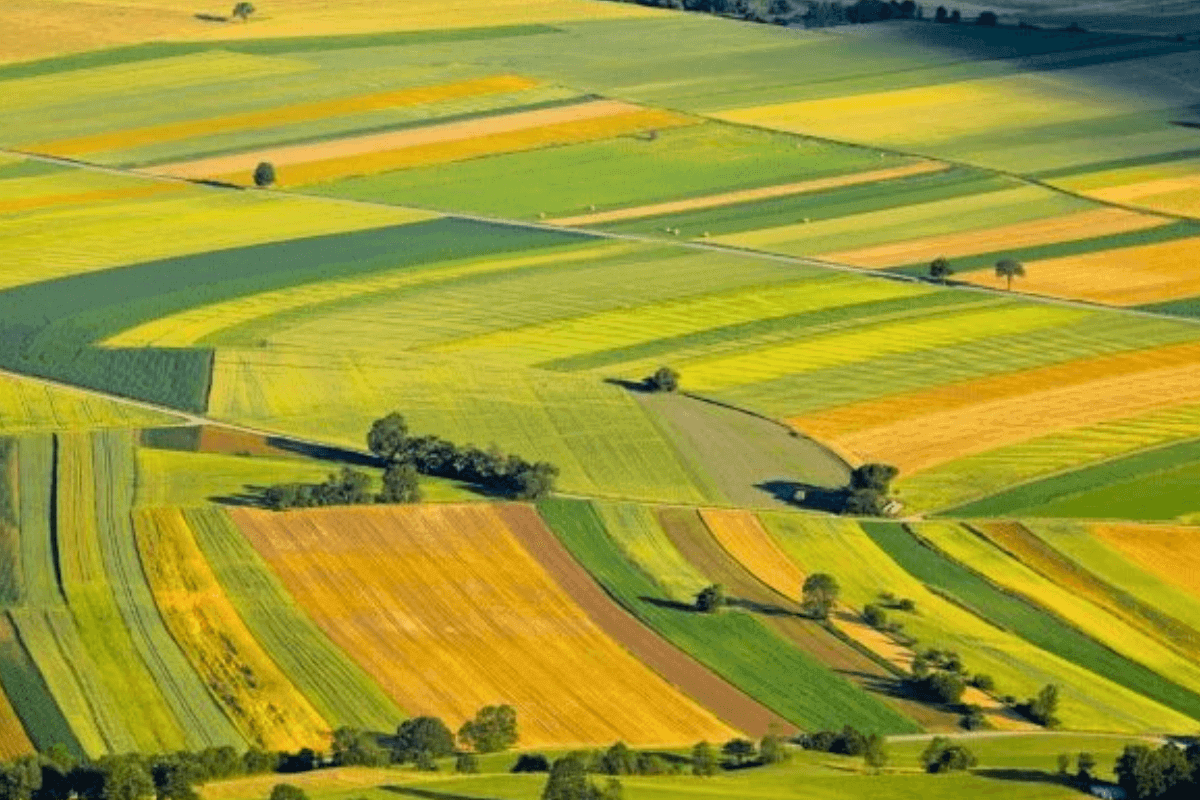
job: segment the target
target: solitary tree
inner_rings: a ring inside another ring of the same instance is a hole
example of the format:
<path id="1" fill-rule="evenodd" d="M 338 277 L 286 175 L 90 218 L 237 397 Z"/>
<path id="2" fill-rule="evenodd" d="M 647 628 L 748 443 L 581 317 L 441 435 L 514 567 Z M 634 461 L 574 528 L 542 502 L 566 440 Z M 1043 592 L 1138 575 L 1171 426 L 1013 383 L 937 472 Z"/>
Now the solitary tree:
<path id="1" fill-rule="evenodd" d="M 725 743 L 722 748 L 722 754 L 733 760 L 736 766 L 741 766 L 747 761 L 755 756 L 756 750 L 754 743 L 748 740 L 740 738 L 734 738 Z"/>
<path id="2" fill-rule="evenodd" d="M 231 13 L 231 17 L 242 20 L 243 22 L 247 21 L 249 16 L 255 12 L 255 8 L 252 3 L 242 0 L 236 3 Z"/>
<path id="3" fill-rule="evenodd" d="M 888 754 L 886 746 L 886 740 L 877 733 L 873 733 L 868 736 L 865 749 L 863 755 L 866 766 L 873 771 L 877 772 L 886 766 L 888 762 Z"/>
<path id="4" fill-rule="evenodd" d="M 714 613 L 727 603 L 724 588 L 721 584 L 713 584 L 702 589 L 697 595 L 695 601 L 695 610 L 705 613 Z"/>
<path id="5" fill-rule="evenodd" d="M 253 174 L 253 179 L 256 186 L 260 188 L 264 188 L 273 185 L 276 180 L 275 170 L 273 166 L 270 162 L 260 162 L 256 167 Z"/>
<path id="6" fill-rule="evenodd" d="M 715 774 L 717 769 L 717 757 L 712 747 L 707 741 L 701 741 L 692 748 L 692 774 L 698 776 L 711 776 Z"/>
<path id="7" fill-rule="evenodd" d="M 518 740 L 517 718 L 515 709 L 510 705 L 485 706 L 476 714 L 475 718 L 464 723 L 458 734 L 460 741 L 471 746 L 479 753 L 497 752 L 511 748 Z"/>
<path id="8" fill-rule="evenodd" d="M 676 370 L 665 366 L 660 368 L 648 379 L 647 383 L 652 390 L 659 392 L 673 392 L 678 389 L 679 381 L 679 374 Z"/>
<path id="9" fill-rule="evenodd" d="M 814 573 L 807 577 L 802 588 L 802 601 L 804 606 L 814 618 L 823 620 L 827 619 L 840 594 L 840 588 L 835 578 L 831 575 L 824 573 Z"/>
<path id="10" fill-rule="evenodd" d="M 995 274 L 997 278 L 1003 278 L 1007 280 L 1007 287 L 1010 292 L 1012 287 L 1012 282 L 1015 277 L 1024 277 L 1026 273 L 1023 265 L 1018 261 L 1011 259 L 1003 259 L 995 264 Z"/>
<path id="11" fill-rule="evenodd" d="M 943 281 L 954 272 L 947 258 L 942 257 L 938 257 L 930 263 L 929 269 L 929 273 L 932 278 Z"/>

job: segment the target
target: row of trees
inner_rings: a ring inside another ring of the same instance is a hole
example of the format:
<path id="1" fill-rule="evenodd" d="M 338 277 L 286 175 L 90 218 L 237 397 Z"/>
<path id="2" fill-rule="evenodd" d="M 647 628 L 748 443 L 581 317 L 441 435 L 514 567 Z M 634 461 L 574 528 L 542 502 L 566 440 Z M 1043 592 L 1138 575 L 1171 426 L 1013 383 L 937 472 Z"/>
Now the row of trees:
<path id="1" fill-rule="evenodd" d="M 418 473 L 462 481 L 485 487 L 496 493 L 520 499 L 536 499 L 552 491 L 559 472 L 557 467 L 545 461 L 530 462 L 517 455 L 504 453 L 494 446 L 485 451 L 470 445 L 463 447 L 433 435 L 413 437 L 409 435 L 407 423 L 401 414 L 394 412 L 374 422 L 367 436 L 368 449 L 386 464 L 388 471 L 409 468 Z"/>
<path id="2" fill-rule="evenodd" d="M 1007 258 L 997 261 L 994 265 L 994 272 L 997 278 L 1007 280 L 1007 290 L 1011 291 L 1013 279 L 1026 276 L 1024 264 L 1014 259 Z M 935 259 L 930 263 L 928 272 L 930 277 L 945 283 L 955 271 L 947 258 L 940 257 Z"/>
<path id="3" fill-rule="evenodd" d="M 1119 784 L 1125 791 L 1128 797 L 1140 800 L 1182 800 L 1200 796 L 1200 744 L 1193 743 L 1185 749 L 1170 743 L 1156 749 L 1143 745 L 1127 746 L 1118 759 L 1114 770 Z"/>
<path id="4" fill-rule="evenodd" d="M 802 587 L 801 603 L 806 611 L 812 618 L 823 621 L 828 619 L 829 614 L 836 604 L 841 588 L 833 576 L 825 573 L 813 573 L 807 577 Z M 730 603 L 722 584 L 713 584 L 703 588 L 696 596 L 693 605 L 696 610 L 702 613 L 716 613 Z"/>
<path id="5" fill-rule="evenodd" d="M 348 468 L 330 474 L 325 482 L 319 484 L 289 483 L 270 486 L 263 492 L 263 500 L 271 509 L 280 510 L 296 508 L 377 503 L 397 503 L 418 502 L 421 497 L 416 470 L 409 465 L 392 465 L 384 472 L 381 492 L 373 493 L 371 476 L 364 471 Z"/>

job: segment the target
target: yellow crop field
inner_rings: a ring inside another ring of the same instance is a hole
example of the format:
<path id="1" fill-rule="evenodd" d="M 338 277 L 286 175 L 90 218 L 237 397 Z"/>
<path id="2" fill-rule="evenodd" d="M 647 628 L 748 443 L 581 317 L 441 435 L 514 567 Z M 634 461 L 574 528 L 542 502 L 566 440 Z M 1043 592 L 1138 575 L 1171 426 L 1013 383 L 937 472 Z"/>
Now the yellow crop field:
<path id="1" fill-rule="evenodd" d="M 498 75 L 443 84 L 414 87 L 327 100 L 293 104 L 264 110 L 122 130 L 28 146 L 26 150 L 62 156 L 69 156 L 98 151 L 129 148 L 211 134 L 277 126 L 282 124 L 305 122 L 343 115 L 490 94 L 514 92 L 532 88 L 539 84 L 535 81 L 513 75 Z"/>
<path id="2" fill-rule="evenodd" d="M 1026 277 L 1017 279 L 1014 285 L 1023 291 L 1058 297 L 1087 300 L 1120 306 L 1130 306 L 1166 301 L 1200 294 L 1200 239 L 1192 238 L 1141 246 L 1121 248 L 1026 263 Z M 961 274 L 958 278 L 974 284 L 986 286 L 1004 286 L 1003 279 L 998 279 L 990 269 Z"/>
<path id="3" fill-rule="evenodd" d="M 7 760 L 34 753 L 34 748 L 19 720 L 6 695 L 0 691 L 0 758 Z"/>
<path id="4" fill-rule="evenodd" d="M 0 432 L 7 434 L 27 433 L 48 430 L 79 430 L 106 427 L 133 427 L 170 424 L 179 420 L 172 416 L 109 400 L 66 388 L 53 387 L 35 380 L 9 376 L 0 376 Z"/>
<path id="5" fill-rule="evenodd" d="M 16 199 L 0 199 L 0 214 L 4 214 L 65 205 L 79 205 L 109 201 L 143 198 L 184 191 L 186 187 L 180 184 L 159 183 L 151 184 L 147 183 L 142 185 L 70 194 L 59 194 L 27 197 Z"/>
<path id="6" fill-rule="evenodd" d="M 155 173 L 184 177 L 216 177 L 230 182 L 249 183 L 255 165 L 264 160 L 275 164 L 278 181 L 284 185 L 302 185 L 405 168 L 430 165 L 490 155 L 603 139 L 649 130 L 696 124 L 697 119 L 666 111 L 643 109 L 617 101 L 599 101 L 571 106 L 516 113 L 470 121 L 434 125 L 383 134 L 356 137 L 156 167 Z"/>
<path id="7" fill-rule="evenodd" d="M 173 637 L 179 643 L 214 696 L 249 741 L 269 750 L 294 750 L 307 747 L 322 751 L 329 745 L 329 726 L 257 643 L 229 601 L 194 540 L 181 511 L 176 508 L 158 508 L 135 513 L 134 522 L 142 563 L 153 591 L 155 601 Z"/>
<path id="8" fill-rule="evenodd" d="M 401 208 L 352 206 L 305 198 L 249 192 L 215 192 L 189 188 L 183 193 L 81 206 L 60 206 L 0 217 L 0 237 L 4 242 L 5 266 L 0 278 L 0 288 L 163 258 L 309 236 L 353 231 L 430 219 L 434 214 Z M 61 235 L 63 230 L 71 230 L 69 237 Z"/>
<path id="9" fill-rule="evenodd" d="M 1162 94 L 1149 90 L 1162 82 L 1153 71 L 1182 69 L 1178 54 L 1140 59 L 1134 67 L 1129 61 L 1079 68 L 1039 71 L 815 100 L 782 103 L 724 111 L 716 116 L 730 121 L 859 142 L 921 147 L 1028 126 L 1030 119 L 1043 126 L 1112 116 L 1115 103 L 1129 113 L 1173 105 Z M 1148 87 L 1142 94 L 1108 91 L 1113 71 L 1124 70 L 1126 87 L 1136 80 Z"/>
<path id="10" fill-rule="evenodd" d="M 402 772 L 393 768 L 349 767 L 335 767 L 287 775 L 287 782 L 310 794 L 319 793 L 370 789 L 414 777 L 419 773 Z M 276 772 L 215 781 L 195 788 L 202 800 L 244 800 L 269 796 L 274 786 L 280 782 L 280 777 Z"/>
<path id="11" fill-rule="evenodd" d="M 787 598 L 794 600 L 800 598 L 805 576 L 779 547 L 762 526 L 758 519 L 750 512 L 712 509 L 701 509 L 700 514 L 705 524 L 714 537 L 731 555 L 764 583 Z"/>
<path id="12" fill-rule="evenodd" d="M 230 10 L 223 4 L 205 6 L 180 0 L 142 0 L 136 3 L 92 2 L 85 0 L 12 0 L 0 14 L 6 35 L 0 42 L 0 62 L 24 60 L 148 41 L 247 39 L 363 33 L 402 30 L 429 30 L 473 26 L 494 26 L 647 17 L 664 12 L 634 4 L 597 2 L 586 0 L 455 0 L 426 7 L 403 0 L 352 0 L 334 7 L 321 0 L 289 0 L 282 6 L 263 7 L 246 23 L 216 23 L 196 18 L 197 10 L 224 15 Z"/>
<path id="13" fill-rule="evenodd" d="M 900 422 L 927 414 L 934 410 L 939 413 L 976 405 L 982 401 L 996 401 L 1005 398 L 1016 398 L 1026 394 L 1146 371 L 1200 364 L 1200 343 L 1187 343 L 1082 359 L 892 395 L 838 407 L 790 419 L 788 423 L 817 438 L 840 439 L 848 434 Z"/>
<path id="14" fill-rule="evenodd" d="M 1106 523 L 1088 526 L 1089 533 L 1118 551 L 1137 566 L 1171 584 L 1200 598 L 1200 543 L 1197 539 L 1197 529 L 1193 527 L 1161 525 Z"/>
<path id="15" fill-rule="evenodd" d="M 98 100 L 127 93 L 132 85 L 145 92 L 153 90 L 176 91 L 226 80 L 232 75 L 245 80 L 268 80 L 273 77 L 315 70 L 315 65 L 296 59 L 250 55 L 221 51 L 205 52 L 101 67 L 80 71 L 74 70 L 0 82 L 0 91 L 5 99 L 6 110 L 10 112 L 45 105 L 48 99 L 70 97 L 72 102 L 81 103 L 90 100 Z M 93 6 L 92 19 L 97 16 Z M 4 51 L 0 45 L 0 59 Z"/>
<path id="16" fill-rule="evenodd" d="M 1196 175 L 1196 162 L 1191 162 L 1184 168 L 1185 174 L 1167 177 L 1161 177 L 1115 186 L 1091 188 L 1086 193 L 1090 196 L 1104 201 L 1136 206 L 1173 213 L 1194 216 L 1200 213 L 1200 176 Z"/>
<path id="17" fill-rule="evenodd" d="M 577 743 L 682 743 L 729 736 L 729 729 L 627 653 L 596 626 L 519 543 L 507 524 L 543 525 L 531 508 L 511 507 L 503 518 L 495 508 L 471 504 L 433 507 L 379 507 L 275 513 L 233 508 L 231 516 L 318 625 L 413 715 L 440 715 L 453 730 L 485 704 L 508 703 L 517 708 L 522 746 Z"/>
<path id="18" fill-rule="evenodd" d="M 103 343 L 112 347 L 185 347 L 208 342 L 223 330 L 293 310 L 459 278 L 537 266 L 576 264 L 581 261 L 603 259 L 634 251 L 639 246 L 625 243 L 606 243 L 595 245 L 590 243 L 584 246 L 573 245 L 535 254 L 496 258 L 470 259 L 462 263 L 448 262 L 435 268 L 415 271 L 408 267 L 347 279 L 309 283 L 199 307 L 156 319 L 111 337 Z"/>
<path id="19" fill-rule="evenodd" d="M 938 317 L 891 322 L 854 330 L 810 337 L 780 345 L 770 346 L 732 355 L 722 355 L 686 363 L 680 367 L 686 372 L 689 388 L 700 391 L 717 389 L 771 380 L 787 375 L 847 364 L 888 354 L 911 352 L 927 348 L 932 341 L 946 346 L 956 343 L 1059 326 L 1081 318 L 1089 312 L 1073 309 L 1044 306 L 1003 306 L 966 310 Z"/>
<path id="20" fill-rule="evenodd" d="M 549 222 L 562 225 L 592 225 L 722 206 L 794 195 L 942 171 L 950 168 L 948 164 L 929 161 L 922 161 L 911 164 L 880 170 L 873 170 L 804 181 L 742 190 L 680 200 L 555 219 Z"/>
<path id="21" fill-rule="evenodd" d="M 428 351 L 440 353 L 469 353 L 476 357 L 500 359 L 509 363 L 533 364 L 592 351 L 633 345 L 644 341 L 682 335 L 711 328 L 800 313 L 838 305 L 919 296 L 929 293 L 929 288 L 883 281 L 864 281 L 839 275 L 797 281 L 790 285 L 761 287 L 669 300 L 633 307 L 623 307 L 591 314 L 452 340 L 430 346 Z"/>
<path id="22" fill-rule="evenodd" d="M 943 411 L 936 411 L 838 437 L 838 445 L 869 460 L 879 460 L 896 465 L 904 473 L 913 473 L 953 460 L 1068 429 L 1084 427 L 1200 400 L 1200 372 L 1193 361 L 1184 365 L 1118 375 L 1062 387 L 1044 389 Z"/>
<path id="23" fill-rule="evenodd" d="M 1104 208 L 974 231 L 913 239 L 858 249 L 824 253 L 820 257 L 836 262 L 874 268 L 882 268 L 927 262 L 940 257 L 951 258 L 1008 249 L 1084 239 L 1157 227 L 1169 223 L 1170 219 L 1113 208 Z"/>

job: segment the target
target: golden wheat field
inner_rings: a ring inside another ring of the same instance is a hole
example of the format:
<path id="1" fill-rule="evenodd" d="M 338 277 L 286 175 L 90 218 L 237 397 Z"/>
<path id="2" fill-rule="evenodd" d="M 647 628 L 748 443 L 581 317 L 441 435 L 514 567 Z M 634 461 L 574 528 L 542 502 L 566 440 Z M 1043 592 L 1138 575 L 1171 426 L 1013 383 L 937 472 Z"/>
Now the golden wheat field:
<path id="1" fill-rule="evenodd" d="M 179 643 L 212 693 L 248 740 L 265 749 L 294 751 L 306 747 L 319 751 L 328 747 L 330 727 L 262 649 L 236 612 L 196 543 L 180 508 L 158 508 L 135 512 L 134 521 L 142 561 L 158 607 L 174 639 Z"/>
<path id="2" fill-rule="evenodd" d="M 27 146 L 29 151 L 60 156 L 71 156 L 112 149 L 125 149 L 207 135 L 313 121 L 343 115 L 437 102 L 466 97 L 513 92 L 536 87 L 537 81 L 512 75 L 497 75 L 448 83 L 412 87 L 340 98 L 281 106 L 263 110 L 121 130 Z"/>
<path id="3" fill-rule="evenodd" d="M 1137 566 L 1171 584 L 1200 597 L 1200 544 L 1194 527 L 1127 523 L 1104 523 L 1088 526 L 1089 533 L 1122 554 Z"/>
<path id="4" fill-rule="evenodd" d="M 961 458 L 1063 430 L 1079 428 L 1158 409 L 1168 408 L 1200 399 L 1200 371 L 1192 364 L 1097 379 L 1081 384 L 1024 393 L 1016 397 L 987 400 L 963 407 L 928 413 L 839 436 L 838 445 L 868 460 L 882 460 L 910 474 Z"/>
<path id="5" fill-rule="evenodd" d="M 950 258 L 1031 246 L 1085 239 L 1158 227 L 1172 221 L 1166 218 L 1114 208 L 1104 208 L 980 230 L 907 240 L 864 248 L 820 254 L 821 258 L 862 267 L 883 268 L 928 262 L 940 257 Z"/>
<path id="6" fill-rule="evenodd" d="M 1200 239 L 1192 238 L 1147 245 L 1107 250 L 1079 255 L 1031 262 L 1025 265 L 1026 277 L 1016 279 L 1015 286 L 1026 292 L 1073 299 L 1082 299 L 1119 306 L 1132 306 L 1167 301 L 1200 294 Z M 1003 287 L 1006 283 L 989 269 L 964 273 L 957 278 L 980 286 Z"/>
<path id="7" fill-rule="evenodd" d="M 703 509 L 700 514 L 706 526 L 723 548 L 761 581 L 780 594 L 794 601 L 799 599 L 805 576 L 778 546 L 753 514 L 747 511 Z"/>
<path id="8" fill-rule="evenodd" d="M 931 409 L 943 412 L 975 405 L 985 398 L 992 401 L 1004 398 L 1018 398 L 1024 394 L 1069 386 L 1151 370 L 1200 365 L 1200 343 L 1186 343 L 1078 360 L 887 396 L 834 408 L 790 419 L 788 423 L 813 436 L 838 440 L 853 432 L 895 423 L 930 413 Z"/>
<path id="9" fill-rule="evenodd" d="M 598 629 L 530 555 L 525 552 L 496 510 L 472 504 L 435 507 L 384 507 L 276 513 L 237 509 L 230 514 L 300 603 L 333 640 L 356 659 L 409 713 L 439 715 L 454 729 L 484 705 L 509 702 L 519 711 L 522 745 L 578 743 L 686 743 L 703 736 L 719 741 L 729 729 L 634 659 Z M 529 524 L 541 524 L 531 509 L 525 509 Z"/>

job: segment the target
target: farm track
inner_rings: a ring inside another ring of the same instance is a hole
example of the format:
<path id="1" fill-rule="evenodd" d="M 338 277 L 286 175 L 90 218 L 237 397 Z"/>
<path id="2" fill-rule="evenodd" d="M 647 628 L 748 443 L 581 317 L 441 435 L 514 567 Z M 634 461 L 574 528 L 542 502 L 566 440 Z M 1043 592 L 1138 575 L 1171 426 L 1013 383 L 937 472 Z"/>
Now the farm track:
<path id="1" fill-rule="evenodd" d="M 520 542 L 562 588 L 588 615 L 597 626 L 649 668 L 732 726 L 744 731 L 778 730 L 787 733 L 795 732 L 797 727 L 753 699 L 665 640 L 624 609 L 604 591 L 546 526 L 530 524 L 526 516 L 512 513 L 508 507 L 501 507 L 499 512 Z"/>

